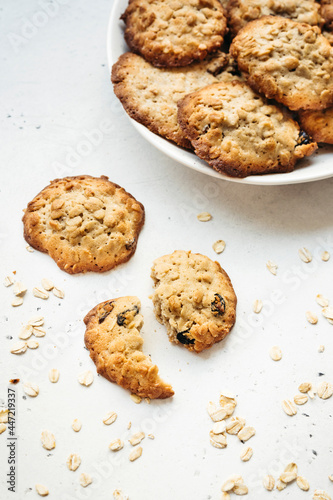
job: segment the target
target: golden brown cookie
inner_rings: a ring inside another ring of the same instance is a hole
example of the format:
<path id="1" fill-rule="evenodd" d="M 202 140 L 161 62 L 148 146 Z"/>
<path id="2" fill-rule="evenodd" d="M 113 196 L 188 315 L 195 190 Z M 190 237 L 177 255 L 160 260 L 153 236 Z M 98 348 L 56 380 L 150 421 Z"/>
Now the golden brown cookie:
<path id="1" fill-rule="evenodd" d="M 118 185 L 111 182 L 104 176 L 99 178 L 83 175 L 54 180 L 37 195 L 28 205 L 23 218 L 25 239 L 33 248 L 49 254 L 61 269 L 71 274 L 82 273 L 89 271 L 102 272 L 107 271 L 124 262 L 128 261 L 135 251 L 139 234 L 144 223 L 144 206 Z"/>
<path id="2" fill-rule="evenodd" d="M 229 0 L 227 7 L 228 17 L 228 25 L 234 35 L 249 22 L 260 17 L 268 15 L 276 15 L 292 19 L 295 21 L 305 23 L 312 25 L 322 25 L 322 18 L 319 12 L 321 6 L 314 0 L 233 0 Z"/>
<path id="3" fill-rule="evenodd" d="M 141 303 L 137 297 L 122 297 L 100 303 L 89 312 L 84 319 L 86 325 L 85 344 L 90 352 L 90 356 L 96 366 L 97 372 L 110 381 L 116 383 L 126 389 L 139 396 L 154 399 L 159 398 L 163 399 L 173 396 L 174 393 L 171 386 L 163 381 L 158 374 L 158 367 L 152 363 L 151 358 L 142 352 L 143 339 L 140 333 L 143 322 L 143 318 L 140 312 Z"/>
<path id="4" fill-rule="evenodd" d="M 129 4 L 122 17 L 126 25 L 125 34 L 125 39 L 131 50 L 142 55 L 148 61 L 154 65 L 162 67 L 185 66 L 195 61 L 204 59 L 209 53 L 218 50 L 223 42 L 224 35 L 226 31 L 226 19 L 223 8 L 218 0 L 130 0 Z"/>
<path id="5" fill-rule="evenodd" d="M 210 348 L 213 344 L 222 340 L 229 332 L 235 323 L 237 298 L 230 280 L 227 274 L 218 263 L 201 254 L 194 254 L 189 251 L 177 250 L 170 255 L 166 255 L 155 260 L 152 269 L 151 276 L 154 282 L 154 292 L 152 297 L 155 315 L 159 322 L 166 326 L 170 342 L 184 345 L 187 349 L 197 352 Z"/>
<path id="6" fill-rule="evenodd" d="M 315 141 L 324 143 L 333 144 L 333 106 L 324 110 L 318 111 L 301 111 L 299 114 L 299 119 L 302 127 L 308 134 L 312 136 Z"/>
<path id="7" fill-rule="evenodd" d="M 248 82 L 253 89 L 264 94 L 267 98 L 274 99 L 293 110 L 304 109 L 323 109 L 330 106 L 333 102 L 333 50 L 328 41 L 321 33 L 318 27 L 296 22 L 292 20 L 276 16 L 265 16 L 259 19 L 246 24 L 234 39 L 230 49 L 231 54 L 236 60 L 241 71 L 245 73 Z"/>
<path id="8" fill-rule="evenodd" d="M 318 146 L 305 134 L 300 132 L 298 124 L 292 120 L 288 112 L 270 103 L 264 98 L 253 92 L 249 86 L 242 82 L 221 82 L 204 88 L 187 96 L 178 103 L 179 110 L 178 115 L 180 126 L 191 141 L 197 155 L 217 170 L 234 177 L 244 177 L 250 175 L 292 171 L 296 161 L 313 152 Z"/>
<path id="9" fill-rule="evenodd" d="M 129 52 L 122 55 L 112 69 L 112 75 L 111 79 L 114 86 L 114 91 L 129 116 L 147 127 L 153 132 L 173 141 L 180 146 L 191 149 L 191 144 L 179 126 L 177 119 L 177 102 L 188 93 L 218 81 L 225 80 L 240 79 L 228 54 L 220 52 L 204 61 L 182 68 L 157 68 L 138 55 Z"/>

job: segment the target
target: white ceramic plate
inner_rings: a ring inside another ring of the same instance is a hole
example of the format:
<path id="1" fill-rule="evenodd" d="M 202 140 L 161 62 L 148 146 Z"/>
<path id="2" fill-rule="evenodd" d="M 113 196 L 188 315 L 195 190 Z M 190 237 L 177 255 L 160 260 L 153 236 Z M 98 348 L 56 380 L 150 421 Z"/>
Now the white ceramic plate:
<path id="1" fill-rule="evenodd" d="M 144 138 L 163 153 L 180 163 L 195 170 L 213 177 L 239 183 L 257 185 L 277 185 L 301 183 L 324 179 L 333 176 L 333 147 L 326 146 L 319 149 L 311 158 L 307 158 L 298 163 L 296 168 L 293 172 L 281 174 L 273 174 L 258 176 L 250 176 L 243 179 L 233 178 L 217 172 L 194 154 L 190 151 L 183 149 L 163 138 L 151 132 L 145 127 L 132 119 L 129 118 L 136 129 Z M 122 53 L 129 51 L 123 37 L 124 24 L 120 19 L 121 14 L 124 12 L 128 4 L 128 0 L 115 0 L 112 8 L 109 21 L 107 35 L 107 52 L 108 62 L 110 69 Z"/>

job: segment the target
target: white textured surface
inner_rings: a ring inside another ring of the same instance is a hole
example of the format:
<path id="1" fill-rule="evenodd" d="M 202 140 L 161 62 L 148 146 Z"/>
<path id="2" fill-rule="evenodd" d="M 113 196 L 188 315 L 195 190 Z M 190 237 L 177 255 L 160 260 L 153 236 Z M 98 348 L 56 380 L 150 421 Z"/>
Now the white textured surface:
<path id="1" fill-rule="evenodd" d="M 12 289 L 1 287 L 0 403 L 6 403 L 8 380 L 19 376 L 21 383 L 17 385 L 18 481 L 17 494 L 7 492 L 7 432 L 0 436 L 0 499 L 37 499 L 34 485 L 41 482 L 50 489 L 49 499 L 111 499 L 113 490 L 120 488 L 133 500 L 193 500 L 220 499 L 223 480 L 233 473 L 241 473 L 250 491 L 249 500 L 287 498 L 295 500 L 312 497 L 315 487 L 333 493 L 328 475 L 332 473 L 332 422 L 333 398 L 323 401 L 318 398 L 299 408 L 297 416 L 290 418 L 281 410 L 281 400 L 293 397 L 302 381 L 333 380 L 332 355 L 332 328 L 321 315 L 314 295 L 321 293 L 333 301 L 332 260 L 324 264 L 317 255 L 325 248 L 333 254 L 332 219 L 332 179 L 304 185 L 268 187 L 238 185 L 216 180 L 182 167 L 158 152 L 142 138 L 132 126 L 112 93 L 106 61 L 105 36 L 110 7 L 108 1 L 53 1 L 59 11 L 15 49 L 12 34 L 21 35 L 24 23 L 41 11 L 42 1 L 17 1 L 3 4 L 1 14 L 1 117 L 1 276 L 14 272 L 29 288 L 22 307 L 11 308 Z M 129 263 L 103 275 L 70 276 L 62 273 L 48 256 L 38 252 L 28 253 L 22 234 L 21 214 L 28 201 L 54 177 L 84 173 L 95 175 L 105 174 L 128 190 L 145 205 L 147 218 L 134 258 Z M 150 267 L 154 258 L 177 249 L 191 249 L 217 259 L 231 276 L 238 296 L 238 322 L 228 340 L 197 356 L 169 343 L 164 330 L 154 318 L 148 296 L 151 292 Z M 146 320 L 144 328 L 145 348 L 160 368 L 161 375 L 172 383 L 176 393 L 173 400 L 135 405 L 124 390 L 97 376 L 90 388 L 78 384 L 77 375 L 86 369 L 95 370 L 83 345 L 83 314 L 101 300 L 125 294 L 136 294 L 141 298 Z M 217 400 L 222 388 L 237 393 L 238 405 L 235 413 L 255 427 L 258 434 L 247 443 L 255 450 L 250 462 L 242 463 L 239 457 L 242 445 L 235 436 L 228 436 L 228 448 L 219 451 L 209 444 L 209 431 L 213 425 L 205 410 L 209 400 Z M 46 319 L 47 335 L 39 340 L 40 348 L 17 357 L 8 352 L 22 325 L 39 309 Z M 301 492 L 294 483 L 282 492 L 265 492 L 260 481 L 268 471 L 277 477 L 289 461 L 295 461 L 311 486 L 310 493 Z M 107 446 L 114 438 L 128 439 L 127 423 L 131 420 L 133 429 L 155 434 L 155 441 L 143 440 L 143 456 L 133 464 L 128 461 L 131 445 L 112 455 Z M 52 279 L 66 294 L 64 301 L 51 296 L 47 302 L 32 296 L 32 289 L 44 276 Z M 49 453 L 40 444 L 41 430 L 54 432 L 57 447 Z M 22 382 L 36 382 L 41 390 L 37 398 L 23 398 Z M 305 245 L 317 256 L 311 264 L 302 264 L 296 251 Z M 69 471 L 65 462 L 70 453 L 78 453 L 83 461 L 76 472 Z M 284 353 L 280 363 L 270 360 L 269 349 L 278 344 Z M 217 257 L 211 247 L 217 238 L 227 241 L 225 252 Z M 113 410 L 119 414 L 116 422 L 109 427 L 101 423 L 105 413 Z M 94 482 L 84 490 L 78 482 L 82 471 L 91 474 Z M 54 367 L 61 371 L 58 384 L 50 384 L 47 371 Z M 305 311 L 316 311 L 320 320 L 314 327 L 306 322 Z M 279 265 L 277 277 L 272 276 L 264 266 L 269 258 Z M 261 315 L 252 314 L 252 303 L 258 297 L 265 303 Z M 208 223 L 198 222 L 195 215 L 208 210 L 214 218 Z M 82 430 L 76 434 L 70 426 L 75 417 L 82 419 Z M 105 132 L 94 135 L 95 146 L 85 142 L 97 128 Z M 282 296 L 274 306 L 274 290 Z M 317 353 L 320 343 L 326 346 L 324 354 Z M 76 164 L 69 163 L 74 150 Z"/>

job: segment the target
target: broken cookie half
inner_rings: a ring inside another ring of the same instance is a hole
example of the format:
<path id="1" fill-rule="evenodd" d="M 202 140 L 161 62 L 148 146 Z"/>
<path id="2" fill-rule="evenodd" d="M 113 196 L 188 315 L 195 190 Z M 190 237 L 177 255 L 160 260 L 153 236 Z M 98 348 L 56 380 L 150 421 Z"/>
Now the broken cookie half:
<path id="1" fill-rule="evenodd" d="M 84 319 L 86 326 L 85 343 L 90 352 L 90 356 L 96 365 L 97 372 L 109 380 L 127 389 L 141 397 L 148 397 L 152 399 L 163 399 L 173 396 L 174 392 L 171 386 L 163 381 L 158 374 L 158 367 L 152 363 L 151 358 L 142 352 L 143 339 L 140 333 L 143 323 L 143 318 L 140 312 L 141 303 L 137 297 L 126 296 L 100 303 L 89 312 Z"/>

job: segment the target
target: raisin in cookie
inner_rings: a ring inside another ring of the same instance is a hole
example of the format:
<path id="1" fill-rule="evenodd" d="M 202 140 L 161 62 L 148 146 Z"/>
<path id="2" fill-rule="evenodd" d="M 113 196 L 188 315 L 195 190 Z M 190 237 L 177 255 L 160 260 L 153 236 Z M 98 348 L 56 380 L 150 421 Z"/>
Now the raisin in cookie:
<path id="1" fill-rule="evenodd" d="M 126 25 L 125 34 L 125 39 L 131 50 L 140 54 L 155 66 L 165 67 L 178 66 L 185 66 L 196 60 L 202 60 L 211 52 L 215 51 L 222 45 L 224 35 L 226 31 L 226 19 L 223 8 L 218 0 L 131 0 L 122 17 Z"/>
<path id="2" fill-rule="evenodd" d="M 234 325 L 236 316 L 236 305 L 237 299 L 229 277 L 219 264 L 200 254 L 194 254 L 189 251 L 176 251 L 172 254 L 161 257 L 154 261 L 151 276 L 154 282 L 154 292 L 152 298 L 156 317 L 158 321 L 166 326 L 170 342 L 182 344 L 191 351 L 199 352 L 210 347 L 215 343 L 221 341 L 228 333 Z"/>
<path id="3" fill-rule="evenodd" d="M 112 69 L 112 75 L 111 79 L 114 86 L 114 91 L 129 116 L 147 127 L 153 132 L 174 142 L 180 146 L 191 149 L 191 144 L 179 126 L 177 119 L 177 102 L 187 94 L 213 83 L 222 80 L 240 79 L 228 54 L 220 53 L 202 62 L 182 68 L 156 68 L 140 56 L 129 52 L 122 55 Z"/>
<path id="4" fill-rule="evenodd" d="M 221 82 L 204 88 L 187 96 L 178 103 L 179 110 L 178 115 L 179 122 L 185 133 L 191 141 L 197 155 L 217 170 L 234 177 L 244 177 L 250 175 L 292 171 L 297 160 L 312 153 L 318 146 L 305 134 L 300 132 L 298 124 L 292 120 L 287 111 L 279 108 L 253 92 L 249 86 L 242 82 Z"/>
<path id="5" fill-rule="evenodd" d="M 61 269 L 71 274 L 90 271 L 101 272 L 107 271 L 124 262 L 128 261 L 135 251 L 139 234 L 144 222 L 144 206 L 118 185 L 111 182 L 104 176 L 97 178 L 83 175 L 75 177 L 69 177 L 54 180 L 35 197 L 28 205 L 23 218 L 25 239 L 34 248 L 50 255 Z"/>
<path id="6" fill-rule="evenodd" d="M 90 311 L 84 319 L 86 325 L 85 344 L 90 352 L 90 356 L 96 365 L 97 372 L 107 379 L 140 396 L 154 399 L 171 397 L 174 393 L 171 386 L 163 381 L 158 374 L 158 367 L 152 363 L 151 358 L 142 352 L 143 339 L 140 333 L 143 322 L 143 318 L 140 312 L 141 303 L 137 297 L 122 297 L 113 300 L 109 300 L 99 304 Z"/>
<path id="7" fill-rule="evenodd" d="M 321 6 L 314 0 L 285 0 L 229 0 L 227 7 L 228 17 L 228 25 L 235 36 L 241 28 L 251 21 L 267 15 L 276 15 L 289 18 L 298 22 L 302 22 L 311 25 L 322 25 L 322 18 L 319 12 Z"/>
<path id="8" fill-rule="evenodd" d="M 333 0 L 322 0 L 321 3 L 321 14 L 324 20 L 325 24 L 325 28 L 328 32 L 332 33 L 333 29 Z"/>
<path id="9" fill-rule="evenodd" d="M 253 89 L 262 93 L 268 98 L 277 100 L 293 110 L 304 109 L 323 109 L 333 103 L 333 50 L 328 41 L 321 33 L 318 27 L 296 22 L 292 20 L 276 16 L 265 16 L 247 24 L 233 40 L 230 50 L 232 55 L 236 60 L 241 71 L 245 73 L 248 82 Z"/>
<path id="10" fill-rule="evenodd" d="M 333 106 L 324 110 L 318 111 L 301 111 L 299 114 L 299 119 L 302 127 L 306 132 L 312 136 L 315 141 L 324 143 L 333 144 Z"/>

